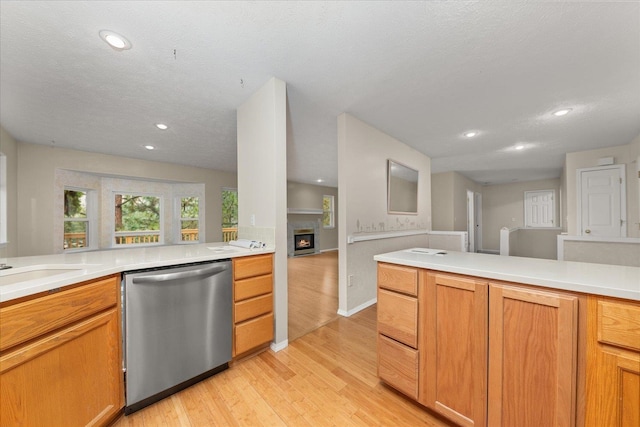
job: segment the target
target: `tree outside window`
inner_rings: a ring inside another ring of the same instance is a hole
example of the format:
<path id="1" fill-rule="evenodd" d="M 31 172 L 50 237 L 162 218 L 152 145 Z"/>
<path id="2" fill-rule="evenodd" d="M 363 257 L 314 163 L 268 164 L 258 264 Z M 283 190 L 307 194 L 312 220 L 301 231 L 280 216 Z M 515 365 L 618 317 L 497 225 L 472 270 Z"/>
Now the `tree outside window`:
<path id="1" fill-rule="evenodd" d="M 180 241 L 184 242 L 199 241 L 199 197 L 180 197 Z"/>
<path id="2" fill-rule="evenodd" d="M 89 218 L 87 214 L 87 190 L 78 190 L 64 189 L 64 230 L 63 247 L 65 250 L 72 249 L 85 248 L 89 246 Z"/>
<path id="3" fill-rule="evenodd" d="M 161 198 L 156 196 L 129 194 L 115 194 L 115 245 L 145 244 L 162 243 L 161 226 L 162 222 L 161 205 Z"/>
<path id="4" fill-rule="evenodd" d="M 334 213 L 334 196 L 330 195 L 323 195 L 323 228 L 335 228 Z"/>
<path id="5" fill-rule="evenodd" d="M 226 242 L 237 239 L 238 209 L 238 194 L 236 189 L 222 189 L 222 229 L 223 241 Z"/>

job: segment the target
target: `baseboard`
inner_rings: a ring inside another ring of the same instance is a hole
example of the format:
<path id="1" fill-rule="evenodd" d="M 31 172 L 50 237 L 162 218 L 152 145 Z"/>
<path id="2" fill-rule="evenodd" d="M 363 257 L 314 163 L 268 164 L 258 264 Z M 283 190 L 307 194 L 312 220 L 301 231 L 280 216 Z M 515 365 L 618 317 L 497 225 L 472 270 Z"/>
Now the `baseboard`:
<path id="1" fill-rule="evenodd" d="M 363 310 L 376 303 L 377 303 L 377 298 L 375 298 L 371 300 L 359 305 L 351 310 L 345 311 L 341 309 L 339 309 L 337 313 L 342 316 L 345 317 L 349 317 Z"/>
<path id="2" fill-rule="evenodd" d="M 338 251 L 338 248 L 332 248 L 328 249 L 320 250 L 320 253 L 335 251 Z"/>
<path id="3" fill-rule="evenodd" d="M 284 340 L 284 341 L 278 343 L 272 342 L 270 345 L 271 350 L 275 352 L 278 352 L 288 347 L 288 340 Z"/>

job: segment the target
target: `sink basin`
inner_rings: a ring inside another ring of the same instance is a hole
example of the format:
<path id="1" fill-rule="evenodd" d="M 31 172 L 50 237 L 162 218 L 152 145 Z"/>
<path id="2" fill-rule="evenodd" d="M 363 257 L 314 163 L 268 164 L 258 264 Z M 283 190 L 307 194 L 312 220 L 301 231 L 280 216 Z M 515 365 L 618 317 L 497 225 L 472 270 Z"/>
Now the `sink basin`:
<path id="1" fill-rule="evenodd" d="M 77 265 L 61 264 L 59 265 L 37 265 L 33 266 L 7 269 L 0 271 L 0 285 L 8 285 L 31 280 L 40 279 L 63 274 L 80 271 L 87 268 L 89 266 L 85 264 Z"/>
<path id="2" fill-rule="evenodd" d="M 436 255 L 440 256 L 445 255 L 448 253 L 444 250 L 435 249 L 419 248 L 414 248 L 406 251 L 407 252 L 420 254 L 429 255 Z"/>

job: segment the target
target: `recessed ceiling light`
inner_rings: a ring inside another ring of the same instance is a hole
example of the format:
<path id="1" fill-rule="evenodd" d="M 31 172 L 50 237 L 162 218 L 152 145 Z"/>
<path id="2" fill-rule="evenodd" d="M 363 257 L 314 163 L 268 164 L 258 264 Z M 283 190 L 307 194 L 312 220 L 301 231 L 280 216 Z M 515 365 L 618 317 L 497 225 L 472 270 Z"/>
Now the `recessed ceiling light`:
<path id="1" fill-rule="evenodd" d="M 557 117 L 563 116 L 567 114 L 573 110 L 569 108 L 566 109 L 564 109 L 558 110 L 554 112 L 553 113 L 554 116 L 559 116 Z"/>
<path id="2" fill-rule="evenodd" d="M 161 130 L 165 130 L 169 128 L 168 127 L 166 124 L 160 123 L 158 123 L 154 125 L 156 126 L 156 127 Z"/>
<path id="3" fill-rule="evenodd" d="M 515 148 L 517 150 L 521 150 L 525 148 L 524 145 L 516 145 Z"/>
<path id="4" fill-rule="evenodd" d="M 471 138 L 477 135 L 477 132 L 473 131 L 469 131 L 464 133 L 464 136 L 468 138 Z"/>
<path id="5" fill-rule="evenodd" d="M 114 49 L 119 51 L 131 49 L 132 45 L 126 38 L 112 31 L 108 30 L 101 30 L 99 33 L 100 37 Z"/>
<path id="6" fill-rule="evenodd" d="M 145 145 L 144 148 L 146 148 L 148 150 L 154 150 L 155 148 L 155 146 L 151 145 Z"/>
<path id="7" fill-rule="evenodd" d="M 315 181 L 319 183 L 323 182 L 323 179 L 318 179 Z"/>

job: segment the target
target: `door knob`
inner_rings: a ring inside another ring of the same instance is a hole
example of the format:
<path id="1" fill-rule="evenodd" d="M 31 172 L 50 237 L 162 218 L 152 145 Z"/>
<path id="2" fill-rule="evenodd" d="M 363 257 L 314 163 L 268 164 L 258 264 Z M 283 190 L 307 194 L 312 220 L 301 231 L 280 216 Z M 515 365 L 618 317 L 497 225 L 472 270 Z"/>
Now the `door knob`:
<path id="1" fill-rule="evenodd" d="M 591 230 L 590 229 L 586 229 L 585 232 L 585 233 L 590 234 L 591 232 Z"/>

